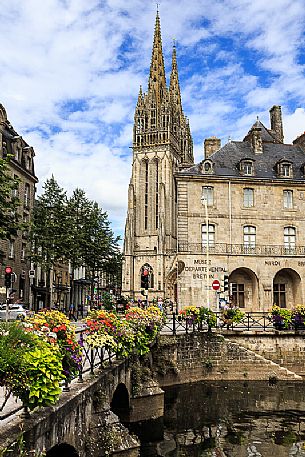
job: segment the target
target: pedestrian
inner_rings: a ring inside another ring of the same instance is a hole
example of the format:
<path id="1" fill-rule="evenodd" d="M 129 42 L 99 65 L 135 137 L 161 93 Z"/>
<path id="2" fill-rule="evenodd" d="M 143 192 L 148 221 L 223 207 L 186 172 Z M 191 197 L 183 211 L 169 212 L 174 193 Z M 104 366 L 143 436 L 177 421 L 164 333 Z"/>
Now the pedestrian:
<path id="1" fill-rule="evenodd" d="M 83 305 L 81 302 L 79 305 L 78 303 L 77 312 L 77 319 L 80 315 L 82 319 L 84 317 L 83 313 L 84 315 L 83 310 Z"/>
<path id="2" fill-rule="evenodd" d="M 75 315 L 75 307 L 73 303 L 70 303 L 69 308 L 69 313 L 68 317 L 71 321 L 73 318 L 76 322 L 77 321 L 77 317 Z"/>

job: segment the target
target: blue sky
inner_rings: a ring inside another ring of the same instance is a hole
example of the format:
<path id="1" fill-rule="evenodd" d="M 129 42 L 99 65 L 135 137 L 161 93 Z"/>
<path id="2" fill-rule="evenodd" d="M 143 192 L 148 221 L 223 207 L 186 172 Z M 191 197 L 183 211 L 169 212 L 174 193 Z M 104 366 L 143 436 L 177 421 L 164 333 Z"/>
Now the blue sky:
<path id="1" fill-rule="evenodd" d="M 70 193 L 76 187 L 83 188 L 90 199 L 94 199 L 108 212 L 115 234 L 123 234 L 127 201 L 127 190 L 131 172 L 131 151 L 133 116 L 140 83 L 146 91 L 148 78 L 156 10 L 156 3 L 141 0 L 27 0 L 10 0 L 0 8 L 1 35 L 0 72 L 1 103 L 5 106 L 9 119 L 17 130 L 35 149 L 36 173 L 40 181 L 38 193 L 45 180 L 53 174 L 61 186 Z M 189 118 L 194 141 L 195 161 L 203 159 L 203 142 L 206 137 L 216 135 L 225 143 L 229 136 L 234 140 L 241 140 L 258 116 L 269 127 L 269 108 L 274 104 L 282 105 L 285 141 L 290 142 L 305 130 L 305 45 L 304 41 L 305 21 L 304 0 L 175 0 L 162 0 L 159 5 L 165 62 L 168 82 L 169 78 L 173 37 L 176 41 L 182 101 L 185 113 Z"/>

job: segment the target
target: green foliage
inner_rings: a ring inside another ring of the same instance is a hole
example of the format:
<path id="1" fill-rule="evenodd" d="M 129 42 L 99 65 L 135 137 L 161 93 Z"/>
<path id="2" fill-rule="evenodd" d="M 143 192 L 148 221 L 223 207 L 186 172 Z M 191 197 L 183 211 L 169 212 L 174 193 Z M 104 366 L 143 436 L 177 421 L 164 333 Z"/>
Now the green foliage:
<path id="1" fill-rule="evenodd" d="M 204 307 L 200 307 L 199 310 L 199 314 L 198 318 L 200 322 L 207 324 L 209 328 L 216 327 L 217 322 L 217 318 L 214 312 L 212 311 L 208 308 Z"/>
<path id="2" fill-rule="evenodd" d="M 14 390 L 15 384 L 20 382 L 23 378 L 26 367 L 24 356 L 25 351 L 29 350 L 35 347 L 37 337 L 33 334 L 24 332 L 24 330 L 21 323 L 16 321 L 14 322 L 0 322 L 0 385 L 7 386 L 10 390 Z"/>
<path id="3" fill-rule="evenodd" d="M 8 457 L 12 456 L 17 457 L 44 457 L 47 455 L 43 452 L 35 450 L 27 451 L 25 446 L 25 442 L 24 438 L 23 433 L 21 433 L 16 440 L 10 445 L 4 449 L 0 449 L 0 457 Z"/>
<path id="4" fill-rule="evenodd" d="M 32 409 L 38 406 L 46 406 L 55 404 L 61 391 L 59 385 L 63 378 L 62 371 L 62 357 L 58 347 L 49 343 L 49 342 L 35 334 L 27 331 L 21 323 L 13 322 L 0 324 L 0 384 L 7 387 L 13 394 L 22 400 L 24 405 Z"/>
<path id="5" fill-rule="evenodd" d="M 11 177 L 9 171 L 8 165 L 9 159 L 0 159 L 0 222 L 1 220 L 0 229 L 0 240 L 9 239 L 17 235 L 17 232 L 20 227 L 19 215 L 17 211 L 19 204 L 19 200 L 16 193 L 15 195 L 14 191 L 18 189 L 19 180 Z"/>
<path id="6" fill-rule="evenodd" d="M 67 258 L 68 242 L 67 236 L 68 230 L 68 219 L 66 213 L 66 204 L 67 200 L 66 193 L 57 183 L 53 176 L 43 185 L 44 190 L 43 194 L 37 198 L 34 206 L 33 217 L 33 224 L 31 233 L 34 249 L 32 256 L 33 261 L 38 263 L 48 270 L 53 266 L 56 261 L 63 258 Z"/>
<path id="7" fill-rule="evenodd" d="M 232 308 L 223 309 L 222 318 L 226 323 L 228 321 L 236 323 L 240 323 L 243 319 L 245 315 L 240 309 L 236 307 L 232 307 Z"/>
<path id="8" fill-rule="evenodd" d="M 113 296 L 108 292 L 103 292 L 102 294 L 101 301 L 102 299 L 103 308 L 109 311 L 111 311 L 115 310 L 115 305 L 113 301 Z"/>
<path id="9" fill-rule="evenodd" d="M 272 308 L 271 313 L 274 325 L 283 325 L 285 329 L 291 328 L 290 327 L 292 323 L 292 310 L 287 309 L 285 308 L 281 308 L 275 305 Z"/>
<path id="10" fill-rule="evenodd" d="M 28 406 L 31 410 L 38 406 L 48 406 L 56 403 L 61 392 L 60 383 L 64 377 L 62 373 L 62 357 L 59 349 L 46 343 L 40 341 L 36 348 L 30 351 L 25 353 L 24 358 L 27 374 L 27 389 L 22 388 L 19 393 L 19 397 L 23 402 L 23 404 Z"/>

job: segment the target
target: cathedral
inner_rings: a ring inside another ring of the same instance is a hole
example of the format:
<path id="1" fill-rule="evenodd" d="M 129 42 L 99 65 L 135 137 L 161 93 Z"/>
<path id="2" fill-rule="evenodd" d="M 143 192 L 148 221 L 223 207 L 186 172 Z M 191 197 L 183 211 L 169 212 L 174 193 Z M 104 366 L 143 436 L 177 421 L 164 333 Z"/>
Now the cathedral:
<path id="1" fill-rule="evenodd" d="M 186 305 L 205 306 L 218 309 L 220 299 L 234 304 L 248 311 L 268 311 L 273 304 L 289 308 L 305 302 L 305 152 L 305 133 L 296 138 L 292 144 L 284 144 L 281 106 L 275 105 L 270 110 L 270 129 L 256 119 L 242 141 L 230 141 L 222 147 L 220 139 L 213 137 L 204 140 L 204 159 L 198 164 L 194 164 L 192 138 L 188 119 L 183 112 L 179 84 L 176 50 L 173 46 L 170 81 L 167 87 L 163 56 L 159 13 L 157 13 L 147 94 L 140 88 L 134 119 L 132 174 L 128 191 L 128 207 L 125 231 L 122 288 L 122 294 L 136 299 L 144 295 L 148 301 L 167 298 L 178 304 L 179 309 Z"/>

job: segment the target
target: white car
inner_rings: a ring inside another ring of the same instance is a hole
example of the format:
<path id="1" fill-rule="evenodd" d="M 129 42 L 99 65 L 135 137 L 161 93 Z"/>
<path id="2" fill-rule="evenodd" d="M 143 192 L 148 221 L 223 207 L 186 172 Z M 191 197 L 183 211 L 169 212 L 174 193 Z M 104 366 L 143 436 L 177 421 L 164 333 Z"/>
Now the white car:
<path id="1" fill-rule="evenodd" d="M 24 320 L 27 314 L 27 311 L 22 304 L 9 304 L 8 312 L 7 309 L 7 305 L 5 304 L 0 306 L 0 321 L 11 320 L 16 320 L 16 319 L 20 320 Z"/>

